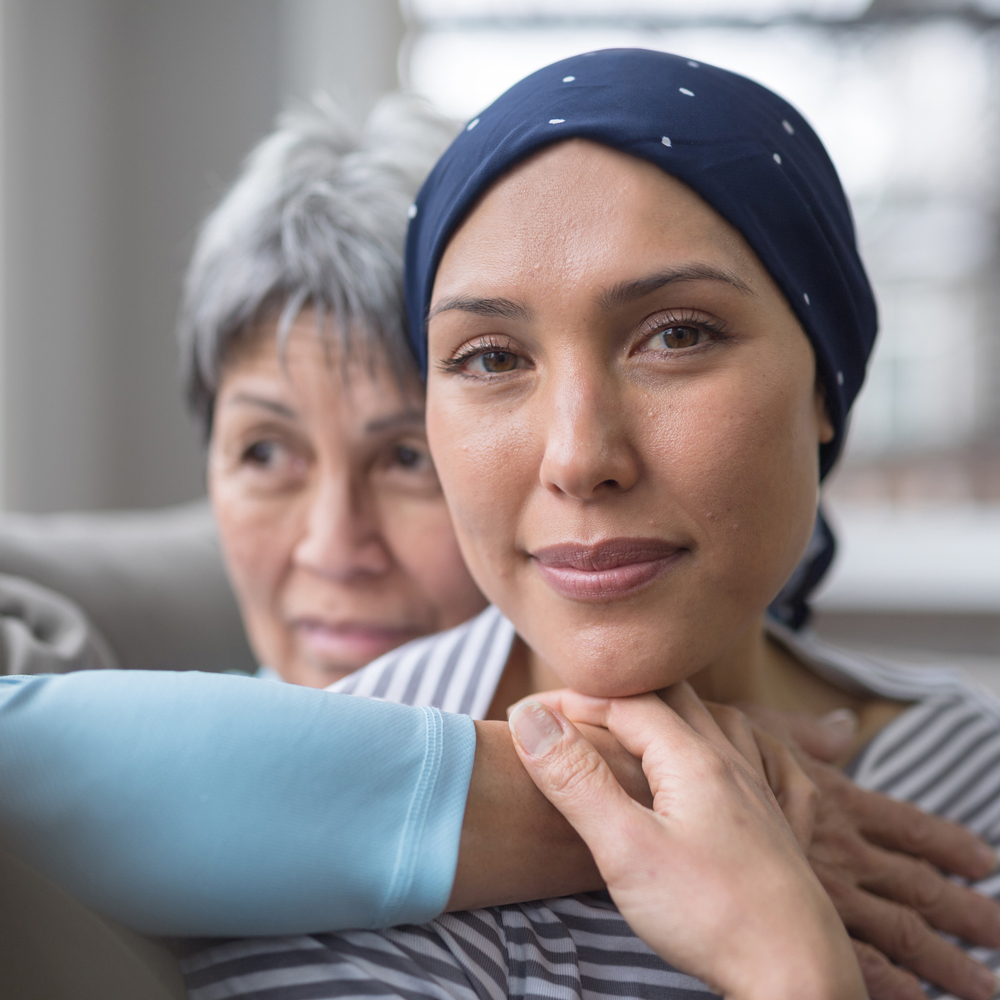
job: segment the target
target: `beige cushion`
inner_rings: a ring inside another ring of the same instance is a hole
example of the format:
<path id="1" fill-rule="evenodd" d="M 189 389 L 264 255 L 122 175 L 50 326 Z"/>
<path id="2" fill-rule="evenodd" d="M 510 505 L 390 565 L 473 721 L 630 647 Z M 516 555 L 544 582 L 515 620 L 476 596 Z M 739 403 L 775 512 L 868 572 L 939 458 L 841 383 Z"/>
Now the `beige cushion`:
<path id="1" fill-rule="evenodd" d="M 208 506 L 197 504 L 151 512 L 52 515 L 0 514 L 0 673 L 40 673 L 113 667 L 156 669 L 253 670 L 255 666 L 224 571 Z M 182 1000 L 186 997 L 177 964 L 167 949 L 88 909 L 0 847 L 0 999 L 23 1000 Z"/>
<path id="2" fill-rule="evenodd" d="M 0 847 L 0 997 L 11 1000 L 184 1000 L 187 996 L 177 964 L 165 946 L 142 937 L 85 907 Z"/>
<path id="3" fill-rule="evenodd" d="M 131 669 L 255 670 L 255 663 L 244 635 L 236 603 L 225 575 L 212 518 L 206 502 L 150 511 L 40 515 L 0 512 L 0 574 L 26 578 L 63 595 L 80 606 L 109 646 L 121 667 Z"/>

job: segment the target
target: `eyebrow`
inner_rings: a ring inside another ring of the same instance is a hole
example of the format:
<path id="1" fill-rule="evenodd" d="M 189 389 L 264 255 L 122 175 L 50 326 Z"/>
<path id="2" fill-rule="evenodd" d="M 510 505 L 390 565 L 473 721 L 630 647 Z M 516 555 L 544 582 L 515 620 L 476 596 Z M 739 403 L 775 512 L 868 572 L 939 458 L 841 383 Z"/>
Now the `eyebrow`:
<path id="1" fill-rule="evenodd" d="M 599 300 L 601 308 L 608 310 L 628 304 L 644 297 L 654 291 L 676 282 L 709 280 L 725 283 L 746 294 L 755 294 L 749 285 L 732 272 L 702 264 L 692 264 L 686 266 L 667 270 L 645 277 L 616 284 L 602 293 Z"/>
<path id="2" fill-rule="evenodd" d="M 424 413 L 420 410 L 407 410 L 382 418 L 370 421 L 365 426 L 366 433 L 379 433 L 406 427 L 420 426 L 422 428 L 424 424 Z"/>
<path id="3" fill-rule="evenodd" d="M 606 311 L 631 303 L 663 287 L 676 282 L 709 280 L 725 283 L 745 294 L 754 295 L 753 289 L 733 272 L 701 264 L 692 264 L 617 284 L 600 294 L 599 306 Z M 502 297 L 479 298 L 469 297 L 452 297 L 444 300 L 432 308 L 428 316 L 428 320 L 445 311 L 459 310 L 490 318 L 504 318 L 530 323 L 532 311 L 524 304 Z"/>
<path id="4" fill-rule="evenodd" d="M 428 320 L 445 311 L 456 310 L 473 313 L 484 317 L 512 319 L 528 323 L 532 317 L 531 310 L 526 306 L 513 300 L 500 297 L 483 298 L 461 297 L 446 298 L 433 307 L 428 316 Z"/>
<path id="5" fill-rule="evenodd" d="M 409 409 L 367 422 L 365 426 L 365 433 L 379 433 L 404 427 L 423 426 L 425 418 L 422 410 Z M 229 404 L 239 404 L 264 409 L 286 419 L 293 420 L 299 419 L 299 414 L 292 408 L 284 404 L 245 392 L 235 393 L 228 401 Z"/>
<path id="6" fill-rule="evenodd" d="M 231 404 L 238 404 L 251 406 L 264 409 L 288 420 L 297 420 L 299 415 L 294 409 L 284 404 L 245 392 L 237 392 L 226 403 Z"/>

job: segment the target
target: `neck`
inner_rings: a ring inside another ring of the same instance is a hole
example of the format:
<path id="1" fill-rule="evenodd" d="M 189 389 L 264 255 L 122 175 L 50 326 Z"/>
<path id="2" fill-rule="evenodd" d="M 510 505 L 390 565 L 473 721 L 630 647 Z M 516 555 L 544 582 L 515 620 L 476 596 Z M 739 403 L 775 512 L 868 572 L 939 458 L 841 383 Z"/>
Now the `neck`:
<path id="1" fill-rule="evenodd" d="M 780 671 L 782 650 L 768 639 L 763 626 L 763 619 L 758 619 L 717 660 L 687 679 L 701 699 L 721 703 L 744 702 L 754 704 L 768 704 L 775 693 L 773 681 Z"/>
<path id="2" fill-rule="evenodd" d="M 687 679 L 702 699 L 726 704 L 747 703 L 784 711 L 804 711 L 818 716 L 838 707 L 857 707 L 857 700 L 836 689 L 804 667 L 783 647 L 767 636 L 762 618 L 756 621 L 716 660 Z M 559 678 L 520 638 L 516 637 L 487 718 L 505 720 L 508 705 L 537 692 L 566 686 Z"/>

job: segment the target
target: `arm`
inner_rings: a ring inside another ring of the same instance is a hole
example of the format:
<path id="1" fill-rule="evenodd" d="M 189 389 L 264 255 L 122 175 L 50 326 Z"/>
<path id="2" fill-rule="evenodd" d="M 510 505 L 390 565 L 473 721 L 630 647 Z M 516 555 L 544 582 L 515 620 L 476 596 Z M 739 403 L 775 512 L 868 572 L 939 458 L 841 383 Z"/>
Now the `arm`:
<path id="1" fill-rule="evenodd" d="M 0 678 L 0 821 L 6 841 L 17 854 L 85 902 L 148 934 L 245 935 L 370 926 L 426 920 L 443 910 L 452 884 L 475 743 L 474 726 L 468 718 L 231 676 L 179 673 L 98 671 L 61 676 Z"/>
<path id="2" fill-rule="evenodd" d="M 462 831 L 455 882 L 447 909 L 451 911 L 566 895 L 603 888 L 603 882 L 590 852 L 572 826 L 538 789 L 519 760 L 506 722 L 476 722 L 477 740 L 475 759 Z M 639 760 L 627 752 L 606 729 L 581 724 L 580 728 L 609 765 L 617 780 L 633 798 L 645 804 L 651 803 L 649 788 Z"/>
<path id="3" fill-rule="evenodd" d="M 595 889 L 602 884 L 586 846 L 520 767 L 506 723 L 473 721 L 460 716 L 232 676 L 194 673 L 90 671 L 58 677 L 0 677 L 0 835 L 19 856 L 89 905 L 140 931 L 181 936 L 281 934 L 426 921 L 444 911 Z M 624 785 L 640 797 L 649 793 L 637 761 L 602 729 L 591 734 Z"/>

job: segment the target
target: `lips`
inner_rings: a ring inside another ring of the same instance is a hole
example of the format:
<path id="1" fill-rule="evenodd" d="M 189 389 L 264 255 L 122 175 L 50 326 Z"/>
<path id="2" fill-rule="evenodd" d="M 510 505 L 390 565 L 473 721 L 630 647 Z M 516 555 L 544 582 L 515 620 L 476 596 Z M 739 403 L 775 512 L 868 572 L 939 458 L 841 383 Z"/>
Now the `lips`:
<path id="1" fill-rule="evenodd" d="M 638 538 L 616 538 L 594 544 L 564 543 L 545 547 L 531 552 L 533 562 L 545 582 L 560 595 L 573 600 L 595 602 L 604 602 L 622 599 L 645 587 L 671 569 L 689 550 L 682 546 L 658 539 Z"/>
<path id="2" fill-rule="evenodd" d="M 291 623 L 300 638 L 319 660 L 333 662 L 347 662 L 360 666 L 422 634 L 421 630 L 409 627 L 389 627 L 365 623 L 332 623 L 312 618 L 300 618 Z"/>

